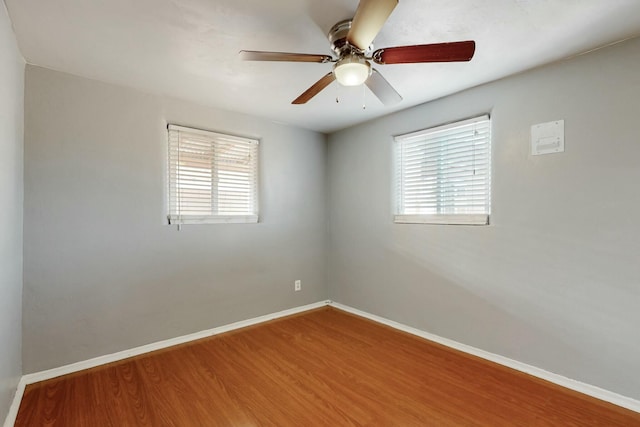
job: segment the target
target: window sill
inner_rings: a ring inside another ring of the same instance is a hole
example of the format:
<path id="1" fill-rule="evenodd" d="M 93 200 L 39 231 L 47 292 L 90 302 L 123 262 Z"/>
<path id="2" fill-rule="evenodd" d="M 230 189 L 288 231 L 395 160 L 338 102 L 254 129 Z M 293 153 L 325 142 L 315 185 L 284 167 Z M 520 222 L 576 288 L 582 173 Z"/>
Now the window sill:
<path id="1" fill-rule="evenodd" d="M 258 215 L 220 215 L 218 216 L 187 216 L 189 217 L 181 216 L 168 216 L 169 223 L 170 225 L 179 224 L 210 224 L 233 223 L 258 223 L 259 219 Z"/>
<path id="2" fill-rule="evenodd" d="M 452 225 L 489 225 L 489 215 L 485 214 L 459 214 L 455 215 L 394 215 L 394 223 L 405 224 L 429 224 Z"/>

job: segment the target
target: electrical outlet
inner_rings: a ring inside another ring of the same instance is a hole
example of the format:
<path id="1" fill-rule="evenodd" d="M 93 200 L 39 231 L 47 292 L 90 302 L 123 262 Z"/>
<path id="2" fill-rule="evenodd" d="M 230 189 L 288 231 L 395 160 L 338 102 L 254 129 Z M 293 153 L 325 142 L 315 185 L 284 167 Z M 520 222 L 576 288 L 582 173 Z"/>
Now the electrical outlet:
<path id="1" fill-rule="evenodd" d="M 296 291 L 300 291 L 301 289 L 301 280 L 295 280 L 294 285 L 294 290 Z"/>

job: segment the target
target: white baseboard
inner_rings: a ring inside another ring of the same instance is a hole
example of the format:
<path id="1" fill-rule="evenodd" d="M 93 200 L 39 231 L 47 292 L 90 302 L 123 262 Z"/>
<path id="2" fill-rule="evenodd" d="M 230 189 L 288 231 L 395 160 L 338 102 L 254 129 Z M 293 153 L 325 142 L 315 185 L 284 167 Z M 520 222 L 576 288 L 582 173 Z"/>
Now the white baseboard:
<path id="1" fill-rule="evenodd" d="M 277 312 L 194 333 L 145 345 L 107 355 L 102 356 L 35 373 L 23 375 L 19 382 L 14 398 L 3 427 L 10 427 L 14 426 L 20 404 L 26 385 L 83 370 L 118 361 L 135 356 L 196 340 L 269 321 L 275 319 L 303 312 L 328 305 L 331 301 L 322 301 Z"/>
<path id="2" fill-rule="evenodd" d="M 443 345 L 496 363 L 528 374 L 537 377 L 564 387 L 628 409 L 640 413 L 640 401 L 588 384 L 577 381 L 506 357 L 492 353 L 445 338 L 375 315 L 332 301 L 329 305 L 336 308 L 374 321 Z"/>
<path id="3" fill-rule="evenodd" d="M 26 385 L 24 381 L 24 376 L 20 378 L 18 383 L 14 398 L 10 406 L 9 411 L 5 419 L 4 423 L 4 427 L 13 427 L 18 413 L 19 408 L 24 392 Z"/>

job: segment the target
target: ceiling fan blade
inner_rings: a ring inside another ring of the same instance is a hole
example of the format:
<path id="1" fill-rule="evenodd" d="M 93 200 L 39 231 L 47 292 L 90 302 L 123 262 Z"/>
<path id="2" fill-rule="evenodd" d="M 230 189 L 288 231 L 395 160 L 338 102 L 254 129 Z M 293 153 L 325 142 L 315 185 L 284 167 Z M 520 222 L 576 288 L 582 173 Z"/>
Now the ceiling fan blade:
<path id="1" fill-rule="evenodd" d="M 324 63 L 334 60 L 331 56 L 327 55 L 278 52 L 252 51 L 249 51 L 241 50 L 240 55 L 241 59 L 247 61 L 279 61 Z"/>
<path id="2" fill-rule="evenodd" d="M 335 79 L 333 72 L 330 72 L 327 74 L 314 84 L 297 98 L 291 104 L 304 104 L 308 102 L 312 98 L 334 81 Z"/>
<path id="3" fill-rule="evenodd" d="M 352 45 L 364 51 L 369 47 L 380 30 L 398 3 L 398 0 L 361 0 L 353 18 L 351 27 L 347 35 L 347 41 Z"/>
<path id="4" fill-rule="evenodd" d="M 440 62 L 454 62 L 469 61 L 473 57 L 475 50 L 475 41 L 462 41 L 457 42 L 430 44 L 385 48 L 376 50 L 373 54 L 373 61 L 379 64 L 423 63 Z"/>
<path id="5" fill-rule="evenodd" d="M 373 69 L 371 76 L 367 79 L 365 83 L 367 86 L 383 104 L 388 106 L 399 103 L 403 99 L 401 96 L 388 82 L 377 70 Z"/>

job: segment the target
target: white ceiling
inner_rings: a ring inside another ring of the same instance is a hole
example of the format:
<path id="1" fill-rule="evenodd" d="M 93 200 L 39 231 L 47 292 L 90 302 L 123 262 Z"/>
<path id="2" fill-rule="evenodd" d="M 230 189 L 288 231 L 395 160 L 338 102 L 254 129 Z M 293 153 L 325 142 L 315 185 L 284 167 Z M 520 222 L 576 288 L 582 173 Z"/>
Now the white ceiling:
<path id="1" fill-rule="evenodd" d="M 21 51 L 29 63 L 86 77 L 177 97 L 228 110 L 237 111 L 323 132 L 329 132 L 428 101 L 467 88 L 640 34 L 640 0 L 401 0 L 375 41 L 375 48 L 473 39 L 477 44 L 476 55 L 470 63 L 388 65 L 376 67 L 405 99 L 393 108 L 384 107 L 368 89 L 342 87 L 334 83 L 305 105 L 291 105 L 291 101 L 331 69 L 331 64 L 260 62 L 241 62 L 238 57 L 238 50 L 266 50 L 326 54 L 330 52 L 326 34 L 334 23 L 353 16 L 359 0 L 5 0 L 13 23 Z M 367 108 L 362 110 L 363 96 Z"/>

